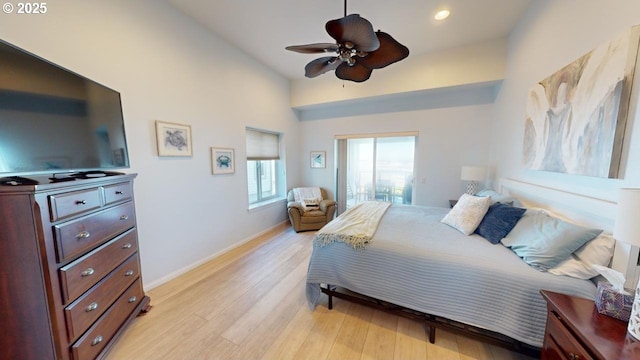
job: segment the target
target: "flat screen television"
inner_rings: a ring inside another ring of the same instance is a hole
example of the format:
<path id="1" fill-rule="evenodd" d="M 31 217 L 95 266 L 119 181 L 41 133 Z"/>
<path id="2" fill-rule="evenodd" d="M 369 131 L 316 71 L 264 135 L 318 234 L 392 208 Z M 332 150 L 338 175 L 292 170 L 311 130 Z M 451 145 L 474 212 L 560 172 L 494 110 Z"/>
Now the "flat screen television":
<path id="1" fill-rule="evenodd" d="M 120 93 L 0 40 L 0 177 L 49 174 L 55 177 L 69 173 L 88 173 L 111 172 L 116 169 L 129 167 L 129 162 Z"/>

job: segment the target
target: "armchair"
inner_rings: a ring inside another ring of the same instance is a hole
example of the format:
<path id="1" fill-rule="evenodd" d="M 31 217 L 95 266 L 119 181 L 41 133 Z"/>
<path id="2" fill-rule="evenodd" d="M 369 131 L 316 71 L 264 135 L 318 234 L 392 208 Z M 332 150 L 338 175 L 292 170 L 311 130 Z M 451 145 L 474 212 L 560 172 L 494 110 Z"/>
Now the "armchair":
<path id="1" fill-rule="evenodd" d="M 317 210 L 304 211 L 304 206 L 300 203 L 295 201 L 293 190 L 289 190 L 287 197 L 287 208 L 289 219 L 295 231 L 298 232 L 303 231 L 318 230 L 333 219 L 336 207 L 336 202 L 333 200 L 328 200 L 326 192 L 323 188 L 320 188 L 323 200 L 321 201 Z"/>

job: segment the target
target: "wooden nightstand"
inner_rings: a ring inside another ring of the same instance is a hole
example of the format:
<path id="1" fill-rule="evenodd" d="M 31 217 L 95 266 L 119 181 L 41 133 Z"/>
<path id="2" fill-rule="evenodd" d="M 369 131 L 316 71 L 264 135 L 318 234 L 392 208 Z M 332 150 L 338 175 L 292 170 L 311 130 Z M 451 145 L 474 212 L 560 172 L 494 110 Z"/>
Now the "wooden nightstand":
<path id="1" fill-rule="evenodd" d="M 635 340 L 632 336 L 627 334 L 627 323 L 605 315 L 599 314 L 593 301 L 548 291 L 542 289 L 541 294 L 547 302 L 548 314 L 544 342 L 542 350 L 541 359 L 567 359 L 571 360 L 594 359 L 605 359 L 609 360 L 626 359 L 640 359 L 640 341 Z"/>

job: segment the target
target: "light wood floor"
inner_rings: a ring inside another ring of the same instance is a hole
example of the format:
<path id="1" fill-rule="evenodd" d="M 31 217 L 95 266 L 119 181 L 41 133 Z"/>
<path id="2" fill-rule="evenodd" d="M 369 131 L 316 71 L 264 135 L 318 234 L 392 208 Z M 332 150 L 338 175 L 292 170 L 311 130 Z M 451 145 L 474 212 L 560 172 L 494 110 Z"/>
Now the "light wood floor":
<path id="1" fill-rule="evenodd" d="M 438 330 L 435 344 L 429 344 L 424 324 L 334 298 L 334 309 L 330 311 L 326 308 L 326 295 L 323 303 L 312 311 L 307 306 L 304 293 L 306 273 L 314 232 L 296 233 L 288 226 L 281 227 L 148 292 L 153 308 L 149 313 L 136 319 L 108 355 L 107 360 L 181 359 L 190 360 L 219 359 L 426 359 L 432 360 L 509 359 L 531 360 L 532 358 L 444 331 Z"/>

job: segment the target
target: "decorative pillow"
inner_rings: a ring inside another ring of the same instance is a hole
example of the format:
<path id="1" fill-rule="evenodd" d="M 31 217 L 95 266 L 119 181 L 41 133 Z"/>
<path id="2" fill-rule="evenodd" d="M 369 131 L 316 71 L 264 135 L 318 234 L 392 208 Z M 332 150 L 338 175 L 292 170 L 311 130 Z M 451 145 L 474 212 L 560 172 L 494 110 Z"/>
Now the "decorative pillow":
<path id="1" fill-rule="evenodd" d="M 502 194 L 494 190 L 490 189 L 484 189 L 475 194 L 478 196 L 489 196 L 491 199 L 491 203 L 494 204 L 500 202 L 500 203 L 510 205 L 519 204 L 519 201 L 512 197 L 508 195 Z"/>
<path id="2" fill-rule="evenodd" d="M 592 265 L 597 265 L 608 266 L 613 255 L 614 250 L 615 240 L 611 234 L 600 234 L 594 239 L 588 242 L 576 251 L 567 259 L 547 272 L 557 275 L 564 275 L 582 279 L 590 279 L 600 274 L 592 268 Z"/>
<path id="3" fill-rule="evenodd" d="M 556 266 L 567 258 L 575 251 L 600 234 L 603 230 L 584 228 L 547 215 L 545 212 L 537 210 L 528 210 L 507 236 L 502 239 L 502 243 L 513 251 L 531 266 L 541 271 L 545 271 Z"/>
<path id="4" fill-rule="evenodd" d="M 470 235 L 476 229 L 486 213 L 490 205 L 490 198 L 473 196 L 465 193 L 461 196 L 456 204 L 441 221 L 442 222 L 458 230 L 466 235 Z"/>
<path id="5" fill-rule="evenodd" d="M 494 244 L 498 243 L 510 232 L 526 211 L 526 209 L 512 206 L 500 203 L 496 203 L 490 206 L 486 214 L 475 231 L 475 232 Z"/>

